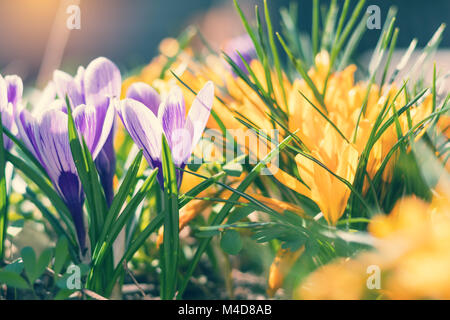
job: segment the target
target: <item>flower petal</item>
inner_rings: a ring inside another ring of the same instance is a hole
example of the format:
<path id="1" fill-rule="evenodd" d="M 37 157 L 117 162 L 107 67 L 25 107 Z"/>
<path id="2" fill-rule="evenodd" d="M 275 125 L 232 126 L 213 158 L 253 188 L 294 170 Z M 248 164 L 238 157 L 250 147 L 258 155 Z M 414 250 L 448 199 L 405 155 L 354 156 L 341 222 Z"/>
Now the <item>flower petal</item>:
<path id="1" fill-rule="evenodd" d="M 158 117 L 162 124 L 163 129 L 168 141 L 169 146 L 171 150 L 174 163 L 179 166 L 189 157 L 191 149 L 191 134 L 185 127 L 186 120 L 184 99 L 180 88 L 175 85 L 170 91 L 164 102 L 161 105 L 158 112 Z"/>
<path id="2" fill-rule="evenodd" d="M 94 160 L 95 160 L 100 151 L 103 147 L 113 127 L 115 111 L 113 106 L 109 103 L 106 107 L 102 106 L 96 107 L 92 105 L 79 105 L 74 111 L 73 115 L 76 126 L 78 130 L 83 136 L 86 142 L 88 148 L 91 153 Z"/>
<path id="3" fill-rule="evenodd" d="M 5 76 L 6 87 L 7 87 L 8 102 L 12 103 L 14 108 L 15 108 L 20 101 L 21 101 L 23 92 L 23 84 L 21 78 L 16 75 Z"/>
<path id="4" fill-rule="evenodd" d="M 80 180 L 76 174 L 72 172 L 62 172 L 58 178 L 57 185 L 62 197 L 70 211 L 72 216 L 80 246 L 83 250 L 85 247 L 86 235 L 86 231 L 84 223 L 83 214 L 83 209 L 84 195 Z"/>
<path id="5" fill-rule="evenodd" d="M 80 85 L 72 76 L 65 72 L 59 70 L 55 70 L 53 76 L 53 80 L 58 98 L 64 101 L 66 100 L 66 94 L 69 98 L 73 108 L 81 104 L 85 104 L 85 97 L 84 99 L 83 89 Z"/>
<path id="6" fill-rule="evenodd" d="M 42 115 L 40 119 L 38 119 L 38 139 L 36 142 L 42 160 L 42 164 L 46 167 L 49 175 L 55 185 L 57 185 L 59 177 L 62 172 L 71 172 L 76 174 L 76 168 L 72 156 L 68 137 L 67 120 L 67 114 L 57 109 L 50 109 Z M 61 189 L 58 186 L 58 189 L 61 193 Z"/>
<path id="7" fill-rule="evenodd" d="M 119 115 L 125 127 L 136 144 L 144 151 L 144 155 L 151 166 L 155 167 L 156 163 L 161 161 L 161 142 L 163 130 L 159 121 L 150 109 L 140 102 L 132 99 L 125 99 L 118 104 L 117 109 Z"/>
<path id="8" fill-rule="evenodd" d="M 55 85 L 53 81 L 50 81 L 46 86 L 42 92 L 40 92 L 38 99 L 35 105 L 33 110 L 36 111 L 42 110 L 46 109 L 56 98 L 56 94 L 57 96 Z"/>
<path id="9" fill-rule="evenodd" d="M 187 116 L 186 125 L 187 130 L 191 133 L 192 140 L 191 141 L 191 154 L 201 137 L 205 128 L 207 122 L 209 118 L 212 107 L 214 96 L 214 84 L 209 80 L 204 86 L 198 93 L 195 99 L 192 104 Z"/>
<path id="10" fill-rule="evenodd" d="M 24 142 L 27 147 L 44 167 L 45 167 L 42 160 L 39 147 L 37 142 L 38 138 L 39 130 L 37 121 L 29 111 L 24 109 L 17 113 L 15 119 L 20 139 Z"/>
<path id="11" fill-rule="evenodd" d="M 135 82 L 127 89 L 126 97 L 139 101 L 145 105 L 156 115 L 158 114 L 158 109 L 161 102 L 160 97 L 158 93 L 154 88 L 147 84 L 142 82 Z"/>
<path id="12" fill-rule="evenodd" d="M 91 62 L 87 67 L 84 73 L 84 87 L 86 100 L 86 104 L 97 106 L 104 105 L 109 103 L 109 98 L 116 97 L 120 97 L 121 85 L 121 78 L 120 71 L 114 63 L 105 57 L 99 57 Z"/>

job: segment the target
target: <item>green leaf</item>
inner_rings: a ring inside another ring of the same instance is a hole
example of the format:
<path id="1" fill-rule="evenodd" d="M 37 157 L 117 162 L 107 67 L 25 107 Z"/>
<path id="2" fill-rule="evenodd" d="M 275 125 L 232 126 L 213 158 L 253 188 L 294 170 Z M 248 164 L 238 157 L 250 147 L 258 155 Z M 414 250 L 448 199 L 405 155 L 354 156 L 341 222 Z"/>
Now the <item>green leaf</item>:
<path id="1" fill-rule="evenodd" d="M 238 177 L 242 174 L 243 170 L 243 166 L 239 163 L 235 163 L 231 162 L 222 167 L 223 171 L 225 171 L 229 176 Z"/>
<path id="2" fill-rule="evenodd" d="M 312 24 L 312 39 L 313 59 L 317 55 L 318 51 L 319 35 L 319 0 L 313 0 Z"/>
<path id="3" fill-rule="evenodd" d="M 325 50 L 329 52 L 330 51 L 331 43 L 333 39 L 334 32 L 336 21 L 338 10 L 338 8 L 336 4 L 336 0 L 332 0 L 329 8 L 325 22 L 324 29 L 322 33 L 321 46 L 321 50 Z"/>
<path id="4" fill-rule="evenodd" d="M 229 230 L 224 231 L 220 242 L 221 248 L 227 253 L 231 255 L 235 255 L 239 253 L 242 248 L 242 240 L 240 236 L 239 232 L 236 231 L 232 229 L 227 229 Z"/>
<path id="5" fill-rule="evenodd" d="M 162 166 L 164 181 L 164 205 L 163 209 L 164 219 L 164 226 L 163 243 L 161 247 L 162 258 L 161 299 L 171 299 L 175 296 L 178 264 L 179 248 L 179 221 L 178 198 L 178 191 L 176 171 L 173 163 L 171 151 L 164 135 L 162 135 Z"/>
<path id="6" fill-rule="evenodd" d="M 14 272 L 10 271 L 2 271 L 4 270 L 0 271 L 0 283 L 5 284 L 12 287 L 20 289 L 29 289 L 30 287 L 26 280 L 24 279 L 18 274 Z"/>
<path id="7" fill-rule="evenodd" d="M 27 187 L 26 192 L 23 196 L 26 199 L 32 202 L 40 211 L 44 217 L 50 224 L 58 235 L 60 237 L 67 237 L 67 239 L 70 239 L 70 251 L 73 257 L 76 258 L 78 249 L 76 248 L 78 247 L 76 238 L 75 234 L 70 235 L 63 227 L 58 219 L 38 200 L 36 194 Z"/>
<path id="8" fill-rule="evenodd" d="M 109 282 L 109 284 L 106 291 L 108 296 L 111 292 L 113 288 L 116 283 L 116 281 L 120 274 L 122 269 L 122 264 L 131 259 L 135 253 L 142 245 L 148 238 L 151 234 L 157 230 L 161 226 L 164 219 L 164 215 L 158 214 L 146 227 L 130 244 L 125 253 L 120 260 L 115 269 L 112 277 Z"/>
<path id="9" fill-rule="evenodd" d="M 107 234 L 105 240 L 101 243 L 97 243 L 98 251 L 94 251 L 93 262 L 93 270 L 95 271 L 102 272 L 101 267 L 101 263 L 102 263 L 106 253 L 109 251 L 118 235 L 130 218 L 135 212 L 136 209 L 148 193 L 155 182 L 158 169 L 155 169 L 146 180 L 137 193 L 133 197 L 116 220 L 112 225 Z"/>
<path id="10" fill-rule="evenodd" d="M 23 260 L 19 259 L 17 259 L 12 263 L 7 265 L 4 269 L 6 271 L 8 271 L 13 272 L 18 274 L 22 273 L 22 272 L 24 268 Z"/>
<path id="11" fill-rule="evenodd" d="M 70 295 L 75 292 L 75 290 L 65 289 L 60 289 L 56 295 L 55 294 L 54 300 L 64 300 L 68 298 L 69 298 Z"/>
<path id="12" fill-rule="evenodd" d="M 32 247 L 26 247 L 21 250 L 21 254 L 24 264 L 25 271 L 30 283 L 34 283 L 34 282 L 37 278 L 36 273 L 37 275 L 37 266 L 36 255 Z"/>
<path id="13" fill-rule="evenodd" d="M 245 206 L 247 207 L 237 208 L 236 208 L 232 211 L 227 220 L 227 223 L 230 224 L 234 223 L 241 220 L 245 218 L 250 214 L 256 210 L 256 208 L 252 206 Z"/>
<path id="14" fill-rule="evenodd" d="M 6 162 L 4 144 L 3 130 L 3 126 L 0 126 L 0 263 L 3 263 L 5 247 L 4 249 L 7 234 L 8 218 L 8 200 L 6 187 L 5 166 L 5 160 Z M 0 125 L 2 122 L 2 117 L 0 112 Z"/>
<path id="15" fill-rule="evenodd" d="M 264 9 L 267 27 L 267 31 L 270 45 L 277 75 L 279 83 L 282 93 L 285 106 L 287 106 L 287 102 L 286 93 L 284 86 L 283 76 L 282 74 L 280 62 L 274 38 L 273 30 L 267 3 L 267 0 L 264 0 Z"/>
<path id="16" fill-rule="evenodd" d="M 220 234 L 220 231 L 218 230 L 200 230 L 195 232 L 195 237 L 202 238 L 209 238 Z"/>
<path id="17" fill-rule="evenodd" d="M 116 195 L 114 197 L 113 201 L 109 210 L 107 214 L 106 219 L 96 246 L 94 249 L 93 258 L 95 260 L 97 255 L 107 236 L 107 235 L 111 233 L 112 224 L 113 224 L 120 212 L 129 194 L 132 193 L 135 188 L 138 181 L 138 177 L 137 176 L 142 159 L 143 152 L 141 149 L 136 156 L 132 163 L 128 169 L 124 179 L 123 180 Z"/>
<path id="18" fill-rule="evenodd" d="M 306 68 L 303 62 L 299 59 L 295 58 L 295 57 L 279 33 L 276 34 L 280 42 L 286 53 L 292 62 L 299 73 L 305 81 L 310 89 L 311 89 L 315 97 L 326 113 L 328 113 L 322 94 L 320 94 L 317 88 L 312 80 L 309 76 L 307 72 Z"/>
<path id="19" fill-rule="evenodd" d="M 55 251 L 53 269 L 56 275 L 58 275 L 61 271 L 67 259 L 68 255 L 68 250 L 67 252 L 68 246 L 68 242 L 66 238 L 65 237 L 61 237 L 56 244 Z"/>
<path id="20" fill-rule="evenodd" d="M 86 196 L 88 210 L 90 219 L 89 232 L 91 243 L 95 244 L 96 243 L 103 225 L 107 206 L 106 201 L 94 162 L 83 137 L 78 133 L 75 125 L 69 100 L 66 95 L 66 102 L 68 113 L 68 130 L 69 142 L 72 155 L 84 192 Z"/>
<path id="21" fill-rule="evenodd" d="M 36 184 L 39 188 L 41 192 L 45 194 L 57 211 L 59 215 L 69 229 L 71 234 L 76 235 L 75 228 L 72 221 L 71 215 L 67 207 L 58 194 L 53 188 L 49 181 L 43 177 L 40 173 L 37 172 L 21 159 L 7 151 L 6 156 L 7 160 L 13 164 L 15 168 L 23 172 L 25 176 Z"/>
<path id="22" fill-rule="evenodd" d="M 36 270 L 36 275 L 35 273 L 36 278 L 39 278 L 45 271 L 49 264 L 51 260 L 53 255 L 53 250 L 50 248 L 46 248 L 41 254 L 38 260 L 37 259 Z"/>

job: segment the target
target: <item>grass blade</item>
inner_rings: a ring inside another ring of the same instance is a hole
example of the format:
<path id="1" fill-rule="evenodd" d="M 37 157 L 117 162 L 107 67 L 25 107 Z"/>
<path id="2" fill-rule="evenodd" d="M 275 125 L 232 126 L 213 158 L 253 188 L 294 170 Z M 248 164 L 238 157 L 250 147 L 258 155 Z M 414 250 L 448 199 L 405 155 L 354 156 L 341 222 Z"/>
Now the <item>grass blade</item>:
<path id="1" fill-rule="evenodd" d="M 6 186 L 6 178 L 5 171 L 6 163 L 4 143 L 3 126 L 0 126 L 0 264 L 2 266 L 5 253 L 5 243 L 7 234 L 8 218 L 8 200 Z M 0 125 L 2 122 L 2 117 L 0 112 Z"/>
<path id="2" fill-rule="evenodd" d="M 161 299 L 171 299 L 175 296 L 178 264 L 179 246 L 179 221 L 178 198 L 178 192 L 177 177 L 170 149 L 164 134 L 162 137 L 162 165 L 164 180 L 164 200 L 163 204 L 164 222 L 164 226 L 163 243 L 161 247 L 162 276 L 161 279 Z"/>

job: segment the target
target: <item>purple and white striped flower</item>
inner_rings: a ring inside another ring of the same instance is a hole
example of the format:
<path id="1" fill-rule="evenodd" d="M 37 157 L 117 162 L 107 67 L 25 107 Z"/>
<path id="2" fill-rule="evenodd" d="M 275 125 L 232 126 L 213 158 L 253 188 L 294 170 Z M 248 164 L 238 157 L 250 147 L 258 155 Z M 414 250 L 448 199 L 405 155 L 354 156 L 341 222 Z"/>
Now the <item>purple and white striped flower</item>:
<path id="1" fill-rule="evenodd" d="M 94 60 L 85 68 L 80 66 L 75 77 L 72 76 L 62 71 L 56 70 L 54 73 L 53 81 L 56 93 L 60 99 L 65 99 L 67 94 L 72 107 L 75 111 L 79 108 L 86 109 L 90 116 L 96 116 L 95 123 L 96 127 L 92 127 L 93 124 L 92 119 L 85 118 L 86 125 L 79 124 L 81 129 L 86 131 L 85 138 L 88 145 L 95 143 L 102 146 L 99 150 L 95 149 L 93 155 L 108 204 L 111 204 L 113 197 L 113 179 L 115 171 L 116 159 L 113 144 L 115 129 L 115 119 L 112 126 L 104 126 L 104 120 L 110 107 L 111 99 L 120 97 L 121 87 L 121 77 L 120 72 L 116 65 L 108 59 L 103 57 L 99 57 Z M 101 143 L 97 141 L 103 134 L 105 130 L 108 131 L 107 139 Z"/>
<path id="2" fill-rule="evenodd" d="M 64 99 L 67 94 L 73 110 L 73 116 L 75 125 L 79 133 L 83 136 L 87 146 L 95 162 L 103 151 L 113 158 L 108 160 L 108 164 L 115 160 L 115 155 L 105 146 L 108 142 L 112 144 L 112 138 L 114 129 L 115 109 L 111 101 L 120 94 L 121 79 L 119 70 L 112 62 L 105 58 L 99 58 L 92 61 L 85 70 L 81 67 L 75 79 L 62 71 L 55 71 L 54 81 L 44 98 L 45 103 L 32 113 L 25 109 L 16 112 L 15 119 L 20 137 L 44 168 L 55 188 L 70 210 L 76 230 L 79 243 L 82 250 L 86 249 L 86 232 L 83 217 L 84 192 L 73 160 L 68 137 L 68 119 L 66 103 Z M 61 98 L 49 103 L 51 97 L 55 92 Z M 106 173 L 101 170 L 106 167 L 102 158 L 99 174 Z M 107 175 L 113 175 L 115 171 L 108 167 Z M 110 189 L 104 188 L 111 191 L 112 197 L 112 176 Z M 49 90 L 55 87 L 55 91 Z"/>
<path id="3" fill-rule="evenodd" d="M 2 123 L 4 127 L 13 133 L 16 133 L 17 130 L 14 121 L 14 116 L 20 104 L 22 99 L 23 89 L 23 84 L 21 78 L 15 75 L 9 75 L 4 78 L 0 75 L 0 110 L 2 118 Z M 13 142 L 8 138 L 4 135 L 3 137 L 4 141 L 4 145 L 5 149 L 11 149 Z"/>
<path id="4" fill-rule="evenodd" d="M 79 243 L 83 251 L 86 245 L 86 234 L 83 217 L 83 211 L 84 195 L 81 183 L 73 160 L 68 137 L 68 116 L 64 109 L 64 101 L 56 100 L 51 106 L 39 113 L 33 114 L 24 109 L 18 112 L 16 119 L 19 135 L 22 140 L 45 169 L 50 179 L 71 213 L 76 230 Z M 78 130 L 84 137 L 90 152 L 94 156 L 98 155 L 109 135 L 109 130 L 112 126 L 114 114 L 114 108 L 109 108 L 104 117 L 95 116 L 98 111 L 94 106 L 81 105 L 74 110 L 73 115 L 75 124 Z M 99 130 L 97 135 L 91 131 L 100 127 L 98 121 L 105 126 L 107 130 Z"/>
<path id="5" fill-rule="evenodd" d="M 127 97 L 118 104 L 117 111 L 125 127 L 136 144 L 142 149 L 149 164 L 154 168 L 159 168 L 158 177 L 159 184 L 163 187 L 163 177 L 161 165 L 162 157 L 162 137 L 164 133 L 170 148 L 175 166 L 183 168 L 201 137 L 211 112 L 214 95 L 214 84 L 210 81 L 204 85 L 195 98 L 186 117 L 185 104 L 181 89 L 175 85 L 163 100 L 151 86 L 144 83 L 135 83 L 127 90 Z M 177 171 L 177 182 L 180 187 L 182 176 L 182 172 Z"/>

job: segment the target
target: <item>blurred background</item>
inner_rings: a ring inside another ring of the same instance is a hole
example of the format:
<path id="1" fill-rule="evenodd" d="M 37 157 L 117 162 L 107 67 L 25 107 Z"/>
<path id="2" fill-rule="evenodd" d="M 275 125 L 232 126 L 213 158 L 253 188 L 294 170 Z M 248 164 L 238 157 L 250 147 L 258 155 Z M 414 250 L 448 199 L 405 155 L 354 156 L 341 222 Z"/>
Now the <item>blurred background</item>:
<path id="1" fill-rule="evenodd" d="M 73 73 L 78 65 L 85 65 L 96 56 L 105 56 L 113 60 L 123 72 L 149 62 L 156 53 L 159 42 L 165 37 L 176 37 L 190 24 L 197 25 L 205 37 L 214 47 L 220 48 L 224 41 L 243 32 L 242 25 L 231 0 L 47 0 L 43 1 L 29 0 L 0 0 L 0 66 L 1 74 L 19 74 L 27 85 L 36 85 L 41 89 L 50 78 L 54 68 L 60 68 Z M 418 40 L 419 47 L 423 47 L 442 22 L 449 22 L 450 0 L 368 0 L 365 6 L 376 4 L 381 8 L 382 24 L 390 5 L 396 5 L 399 10 L 396 24 L 400 29 L 398 47 L 406 48 L 415 36 Z M 306 31 L 311 29 L 312 0 L 292 0 L 298 3 L 300 26 Z M 81 30 L 70 30 L 65 26 L 70 14 L 66 10 L 72 4 L 79 5 Z M 374 47 L 380 34 L 380 30 L 367 30 L 360 46 L 360 54 Z M 249 17 L 254 17 L 254 4 L 263 5 L 261 0 L 240 0 L 239 3 Z M 273 17 L 278 22 L 278 8 L 288 6 L 291 0 L 268 0 Z M 445 49 L 444 54 L 436 59 L 443 61 L 439 65 L 446 73 L 450 68 L 450 56 Z M 450 47 L 450 33 L 447 29 L 440 47 L 445 48 Z M 321 5 L 330 2 L 322 0 Z"/>

